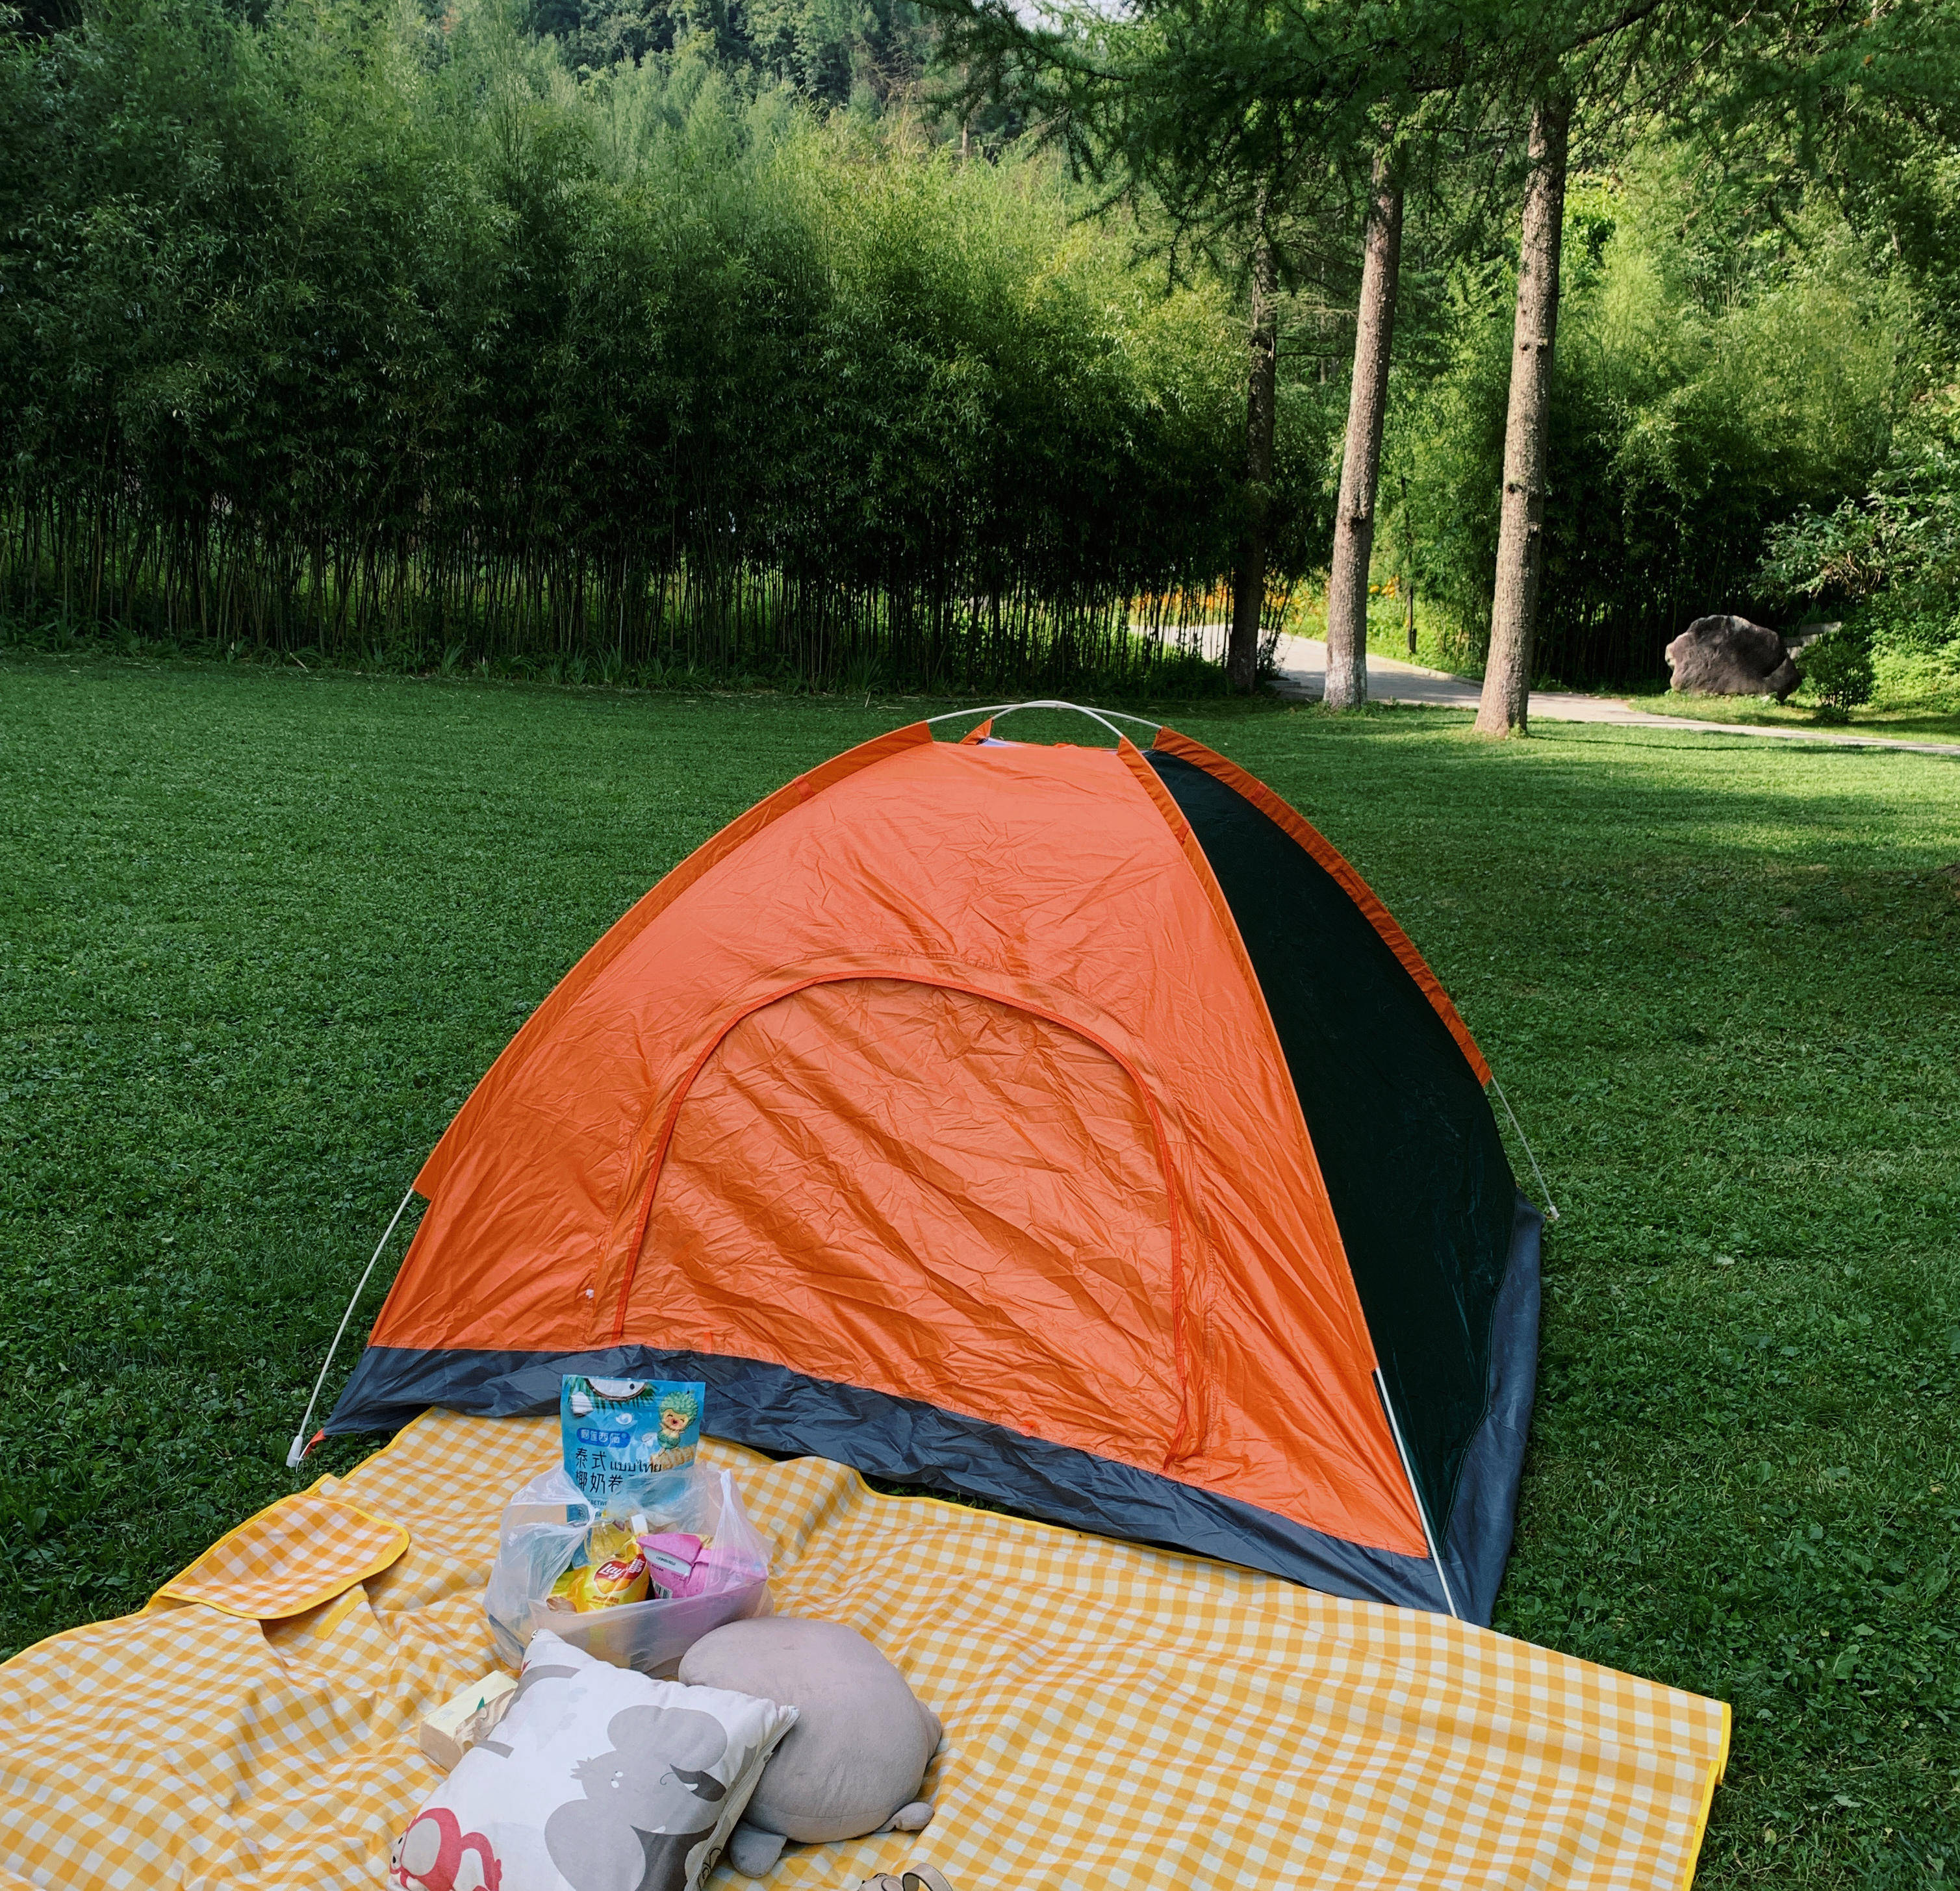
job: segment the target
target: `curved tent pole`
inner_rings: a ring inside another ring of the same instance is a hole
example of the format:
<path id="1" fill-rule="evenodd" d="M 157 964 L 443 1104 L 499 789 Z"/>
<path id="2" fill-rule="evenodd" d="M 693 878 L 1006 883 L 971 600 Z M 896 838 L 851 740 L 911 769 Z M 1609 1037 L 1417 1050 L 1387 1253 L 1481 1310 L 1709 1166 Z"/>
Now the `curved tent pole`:
<path id="1" fill-rule="evenodd" d="M 299 1428 L 291 1442 L 286 1461 L 287 1469 L 298 1469 L 307 1453 L 307 1429 L 328 1370 L 361 1295 L 373 1272 L 415 1191 L 412 1183 L 396 1211 L 355 1288 L 322 1365 Z"/>
<path id="2" fill-rule="evenodd" d="M 1440 1555 L 1437 1541 L 1431 1527 L 1398 1423 L 1386 1390 L 1385 1380 L 1378 1366 L 1373 1375 L 1389 1420 L 1424 1533 L 1449 1614 L 1460 1622 L 1463 1618 L 1454 1600 Z"/>
<path id="3" fill-rule="evenodd" d="M 1134 722 L 1154 731 L 1165 726 L 1145 718 L 1113 710 L 1105 712 L 1058 699 L 1033 699 L 1016 703 L 994 705 L 985 708 L 957 710 L 925 719 L 928 726 L 944 721 L 1003 715 L 1024 709 L 1055 709 L 1080 714 L 1101 724 L 1120 740 L 1125 739 L 1123 732 L 1108 719 L 1113 716 L 1122 721 Z"/>

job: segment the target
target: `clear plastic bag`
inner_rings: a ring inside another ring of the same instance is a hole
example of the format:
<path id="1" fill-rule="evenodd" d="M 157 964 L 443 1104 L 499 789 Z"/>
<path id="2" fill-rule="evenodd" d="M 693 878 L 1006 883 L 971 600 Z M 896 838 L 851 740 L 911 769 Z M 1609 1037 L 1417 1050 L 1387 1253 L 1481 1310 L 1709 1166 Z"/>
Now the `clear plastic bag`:
<path id="1" fill-rule="evenodd" d="M 518 1663 L 534 1629 L 544 1626 L 594 1657 L 651 1674 L 670 1674 L 693 1641 L 727 1622 L 770 1613 L 768 1548 L 747 1518 L 730 1474 L 699 1464 L 627 1484 L 598 1511 L 561 1467 L 535 1479 L 514 1493 L 503 1512 L 498 1555 L 485 1593 L 485 1606 L 500 1656 L 513 1666 Z M 652 1600 L 578 1614 L 552 1609 L 546 1603 L 553 1585 L 578 1560 L 593 1523 L 644 1512 L 650 1531 L 682 1533 L 713 1540 L 706 1554 L 713 1567 L 710 1581 L 698 1594 Z"/>
<path id="2" fill-rule="evenodd" d="M 520 1488 L 507 1503 L 501 1520 L 498 1552 L 485 1595 L 485 1606 L 500 1657 L 509 1666 L 519 1664 L 531 1633 L 532 1600 L 547 1595 L 558 1577 L 572 1566 L 598 1514 L 567 1472 L 556 1466 Z"/>

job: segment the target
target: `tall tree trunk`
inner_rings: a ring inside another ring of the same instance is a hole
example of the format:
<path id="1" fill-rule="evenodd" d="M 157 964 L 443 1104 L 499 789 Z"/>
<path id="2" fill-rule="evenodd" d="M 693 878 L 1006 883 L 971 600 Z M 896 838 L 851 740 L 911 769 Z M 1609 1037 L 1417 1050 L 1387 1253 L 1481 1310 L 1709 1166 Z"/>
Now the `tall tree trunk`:
<path id="1" fill-rule="evenodd" d="M 1411 657 L 1418 654 L 1418 635 L 1416 622 L 1417 556 L 1413 521 L 1410 514 L 1406 473 L 1401 479 L 1402 510 L 1404 543 L 1404 584 L 1407 652 Z"/>
<path id="2" fill-rule="evenodd" d="M 1249 333 L 1245 517 L 1234 580 L 1233 618 L 1227 650 L 1227 677 L 1234 689 L 1249 693 L 1255 686 L 1261 622 L 1265 597 L 1276 406 L 1277 269 L 1274 253 L 1266 223 L 1263 193 L 1251 259 L 1252 302 Z"/>
<path id="3" fill-rule="evenodd" d="M 1357 707 L 1367 699 L 1367 633 L 1369 572 L 1373 542 L 1380 452 L 1398 282 L 1402 221 L 1402 193 L 1386 149 L 1377 149 L 1373 161 L 1366 229 L 1349 410 L 1328 592 L 1325 702 L 1331 708 Z"/>
<path id="4" fill-rule="evenodd" d="M 1495 736 L 1526 733 L 1538 599 L 1542 574 L 1548 417 L 1559 293 L 1561 242 L 1570 107 L 1562 98 L 1546 97 L 1536 106 L 1531 123 L 1503 466 L 1503 487 L 1488 654 L 1475 728 Z"/>

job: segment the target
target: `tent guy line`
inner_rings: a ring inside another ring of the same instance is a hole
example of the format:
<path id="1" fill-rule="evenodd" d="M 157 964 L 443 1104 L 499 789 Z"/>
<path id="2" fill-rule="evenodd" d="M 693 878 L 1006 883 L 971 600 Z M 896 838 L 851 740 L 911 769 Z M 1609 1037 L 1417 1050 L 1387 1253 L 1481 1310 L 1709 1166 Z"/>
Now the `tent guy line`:
<path id="1" fill-rule="evenodd" d="M 1531 1165 L 1545 1206 L 1547 1221 L 1556 1223 L 1561 1217 L 1553 1202 L 1539 1164 L 1517 1117 L 1493 1070 L 1489 1084 L 1499 1098 Z"/>

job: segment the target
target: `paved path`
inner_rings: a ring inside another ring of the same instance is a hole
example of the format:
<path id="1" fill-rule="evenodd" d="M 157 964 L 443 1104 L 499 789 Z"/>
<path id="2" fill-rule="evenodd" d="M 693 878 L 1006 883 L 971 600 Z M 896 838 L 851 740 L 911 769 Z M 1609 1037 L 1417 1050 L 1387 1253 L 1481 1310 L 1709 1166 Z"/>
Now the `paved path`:
<path id="1" fill-rule="evenodd" d="M 1636 709 L 1623 699 L 1562 692 L 1533 691 L 1529 712 L 1535 718 L 1717 732 L 1853 747 L 1879 747 L 1960 757 L 1960 743 L 1925 742 L 1772 725 L 1729 724 L 1655 714 Z M 1476 710 L 1481 686 L 1475 682 L 1370 653 L 1368 661 L 1370 699 Z M 1322 641 L 1288 635 L 1278 640 L 1276 686 L 1281 695 L 1317 702 L 1324 694 L 1326 651 Z"/>

